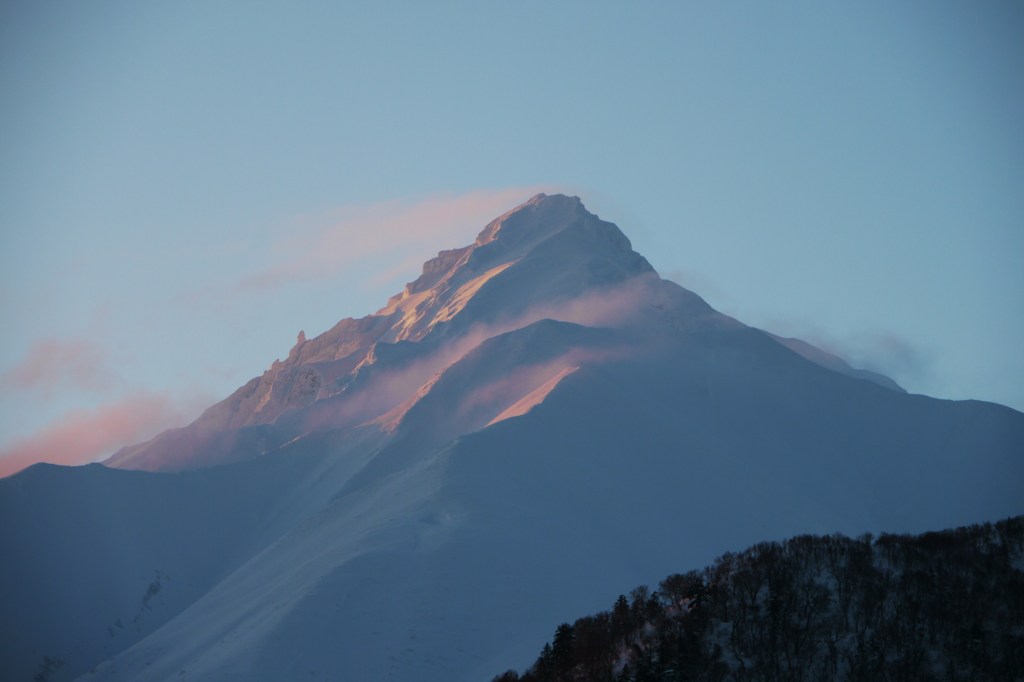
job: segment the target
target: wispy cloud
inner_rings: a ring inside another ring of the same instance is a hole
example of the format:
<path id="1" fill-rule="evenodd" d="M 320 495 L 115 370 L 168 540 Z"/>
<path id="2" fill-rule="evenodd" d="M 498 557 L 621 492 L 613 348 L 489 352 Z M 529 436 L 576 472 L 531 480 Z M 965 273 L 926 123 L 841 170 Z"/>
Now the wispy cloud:
<path id="1" fill-rule="evenodd" d="M 187 405 L 159 394 L 140 393 L 94 409 L 71 412 L 32 435 L 3 447 L 0 451 L 0 477 L 7 476 L 35 463 L 44 462 L 66 465 L 79 465 L 95 461 L 122 446 L 145 440 L 168 428 L 184 425 L 194 415 L 190 400 Z"/>
<path id="2" fill-rule="evenodd" d="M 94 343 L 83 339 L 44 339 L 35 342 L 21 360 L 4 374 L 0 380 L 5 386 L 24 391 L 35 391 L 48 396 L 59 390 L 81 390 L 94 391 L 108 388 L 117 382 L 117 378 L 109 366 L 106 350 Z"/>
<path id="3" fill-rule="evenodd" d="M 785 337 L 796 337 L 841 358 L 853 367 L 877 372 L 891 378 L 909 390 L 914 391 L 916 387 L 930 384 L 934 371 L 934 358 L 927 348 L 893 331 L 859 331 L 841 335 L 825 331 L 816 325 L 805 320 L 797 321 L 778 318 L 772 323 L 763 326 L 769 331 Z"/>
<path id="4" fill-rule="evenodd" d="M 837 354 L 842 356 L 855 366 L 896 377 L 901 377 L 914 383 L 921 383 L 928 379 L 932 371 L 932 358 L 925 349 L 894 332 L 885 332 L 859 333 L 838 342 Z"/>
<path id="5" fill-rule="evenodd" d="M 274 245 L 273 250 L 279 256 L 274 263 L 247 275 L 237 282 L 236 289 L 241 292 L 258 292 L 301 280 L 318 279 L 336 275 L 345 268 L 364 260 L 384 256 L 391 262 L 421 262 L 441 248 L 459 245 L 468 241 L 491 220 L 541 191 L 558 191 L 551 188 L 521 186 L 456 194 L 441 194 L 410 200 L 399 200 L 341 207 L 327 215 L 297 221 L 292 235 Z"/>
<path id="6" fill-rule="evenodd" d="M 719 301 L 726 300 L 728 297 L 725 291 L 709 276 L 697 270 L 677 268 L 661 274 L 664 278 L 674 282 L 706 299 L 714 299 Z"/>

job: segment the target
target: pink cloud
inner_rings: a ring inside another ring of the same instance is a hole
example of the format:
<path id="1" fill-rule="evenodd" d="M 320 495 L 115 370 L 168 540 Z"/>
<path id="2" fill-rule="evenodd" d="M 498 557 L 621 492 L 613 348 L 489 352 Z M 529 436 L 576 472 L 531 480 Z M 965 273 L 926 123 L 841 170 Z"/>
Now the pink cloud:
<path id="1" fill-rule="evenodd" d="M 0 477 L 7 476 L 35 463 L 44 462 L 65 465 L 80 465 L 95 461 L 122 446 L 145 440 L 168 428 L 184 425 L 189 417 L 188 410 L 163 395 L 144 393 L 130 396 L 120 401 L 91 410 L 80 410 L 69 413 L 49 426 L 28 437 L 5 446 L 0 451 Z"/>
<path id="2" fill-rule="evenodd" d="M 261 291 L 294 281 L 321 278 L 337 274 L 346 267 L 364 260 L 386 255 L 388 260 L 418 264 L 436 254 L 437 250 L 467 243 L 490 221 L 539 192 L 549 188 L 523 186 L 456 194 L 440 194 L 413 200 L 399 200 L 343 207 L 325 216 L 304 220 L 305 225 L 299 225 L 295 235 L 275 244 L 274 251 L 283 255 L 278 263 L 249 274 L 236 284 L 236 289 L 242 292 Z"/>
<path id="3" fill-rule="evenodd" d="M 2 376 L 3 383 L 17 389 L 38 391 L 49 394 L 59 389 L 102 390 L 112 385 L 116 379 L 108 366 L 106 352 L 96 344 L 82 339 L 43 339 L 35 342 L 21 361 Z"/>

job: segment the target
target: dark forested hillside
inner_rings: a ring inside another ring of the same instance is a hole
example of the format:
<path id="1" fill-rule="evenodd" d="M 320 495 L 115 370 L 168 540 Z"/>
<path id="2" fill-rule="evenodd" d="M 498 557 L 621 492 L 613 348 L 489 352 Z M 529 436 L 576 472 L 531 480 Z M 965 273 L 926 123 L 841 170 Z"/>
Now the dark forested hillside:
<path id="1" fill-rule="evenodd" d="M 493 682 L 520 682 L 690 680 L 1024 680 L 1024 516 L 1003 521 L 916 536 L 886 535 L 879 537 L 799 536 L 780 543 L 762 543 L 737 554 L 727 553 L 706 569 L 667 577 L 655 592 L 641 586 L 617 600 L 611 610 L 560 625 L 533 665 L 522 674 L 508 670 Z"/>

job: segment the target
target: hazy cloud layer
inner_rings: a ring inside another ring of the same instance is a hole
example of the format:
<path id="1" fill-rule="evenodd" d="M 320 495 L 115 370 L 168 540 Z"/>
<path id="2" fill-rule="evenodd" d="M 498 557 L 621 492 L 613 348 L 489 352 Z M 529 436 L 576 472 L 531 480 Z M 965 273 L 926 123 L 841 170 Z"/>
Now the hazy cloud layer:
<path id="1" fill-rule="evenodd" d="M 31 436 L 7 445 L 0 452 L 0 477 L 9 475 L 38 462 L 46 462 L 65 465 L 79 465 L 95 461 L 124 445 L 143 441 L 166 429 L 183 425 L 193 414 L 194 410 L 165 396 L 151 393 L 139 393 L 127 397 L 119 401 L 92 409 L 71 412 Z"/>
<path id="2" fill-rule="evenodd" d="M 413 200 L 400 200 L 343 207 L 329 215 L 306 221 L 298 226 L 294 235 L 274 245 L 274 253 L 281 255 L 274 264 L 249 274 L 237 282 L 236 289 L 241 292 L 256 292 L 277 287 L 294 281 L 323 278 L 336 275 L 346 267 L 367 259 L 386 255 L 390 263 L 421 263 L 439 250 L 469 242 L 478 231 L 497 216 L 513 208 L 544 189 L 536 186 L 483 190 L 458 195 L 444 194 Z"/>
<path id="3" fill-rule="evenodd" d="M 926 350 L 893 332 L 857 333 L 844 340 L 839 341 L 836 353 L 855 366 L 895 377 L 904 377 L 915 382 L 921 382 L 928 379 L 932 371 L 932 361 Z"/>
<path id="4" fill-rule="evenodd" d="M 46 395 L 65 390 L 103 390 L 116 383 L 117 379 L 110 368 L 106 351 L 95 343 L 81 339 L 44 339 L 35 342 L 22 359 L 2 376 L 2 382 L 5 386 L 23 391 L 35 391 Z"/>
<path id="5" fill-rule="evenodd" d="M 827 333 L 806 324 L 780 323 L 766 330 L 783 336 L 798 338 L 842 359 L 855 368 L 873 371 L 889 377 L 911 392 L 916 392 L 919 386 L 927 385 L 933 374 L 933 360 L 928 350 L 891 331 L 858 332 L 840 336 Z"/>

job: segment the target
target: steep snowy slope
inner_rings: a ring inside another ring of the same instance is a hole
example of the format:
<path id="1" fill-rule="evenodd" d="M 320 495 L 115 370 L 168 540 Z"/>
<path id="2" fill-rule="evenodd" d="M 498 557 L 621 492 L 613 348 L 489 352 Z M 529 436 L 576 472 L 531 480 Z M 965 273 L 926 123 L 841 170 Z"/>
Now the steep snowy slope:
<path id="1" fill-rule="evenodd" d="M 896 393 L 810 365 L 754 330 L 731 330 L 687 338 L 682 348 L 646 347 L 645 361 L 616 357 L 585 365 L 562 378 L 535 409 L 442 446 L 431 447 L 435 418 L 409 427 L 423 448 L 399 449 L 400 463 L 373 467 L 396 453 L 387 448 L 343 489 L 330 508 L 249 563 L 180 618 L 107 665 L 95 679 L 167 679 L 179 669 L 199 679 L 330 679 L 340 669 L 347 679 L 479 679 L 528 659 L 543 641 L 550 625 L 623 589 L 736 547 L 793 532 L 913 531 L 966 518 L 999 518 L 1019 509 L 1019 482 L 1024 474 L 1016 444 L 1024 440 L 1024 425 L 1017 412 L 984 404 L 956 404 Z M 438 401 L 455 406 L 468 392 L 443 377 L 434 384 Z M 479 349 L 490 362 L 501 362 L 501 347 L 521 333 Z M 291 569 L 297 556 L 312 558 L 299 570 Z M 448 371 L 461 376 L 460 362 Z"/>
<path id="2" fill-rule="evenodd" d="M 0 666 L 4 679 L 31 679 L 43 670 L 46 657 L 60 663 L 58 673 L 45 679 L 64 679 L 63 673 L 88 668 L 142 638 L 188 606 L 309 511 L 303 506 L 316 499 L 316 477 L 344 467 L 341 463 L 310 453 L 301 458 L 285 455 L 235 467 L 172 476 L 112 469 L 95 465 L 75 469 L 41 464 L 0 482 L 0 532 L 7 560 L 0 562 L 0 591 L 3 606 L 0 624 Z"/>
<path id="3" fill-rule="evenodd" d="M 998 405 L 910 396 L 879 377 L 866 377 L 810 345 L 778 339 L 716 312 L 698 296 L 657 276 L 616 227 L 586 212 L 577 198 L 539 196 L 488 225 L 472 245 L 442 253 L 378 313 L 299 341 L 288 356 L 188 426 L 117 453 L 108 464 L 168 473 L 37 467 L 0 483 L 1 542 L 10 555 L 30 557 L 21 565 L 0 569 L 5 598 L 3 660 L 13 670 L 37 671 L 47 655 L 68 662 L 49 679 L 128 680 L 278 680 L 282 679 L 477 680 L 531 661 L 553 623 L 603 607 L 623 588 L 706 563 L 725 550 L 805 532 L 918 531 L 1020 514 L 1020 483 L 1024 478 L 1024 415 Z M 111 637 L 106 628 L 143 613 L 137 632 Z M 107 548 L 78 561 L 87 546 Z M 159 589 L 141 606 L 156 579 Z"/>

